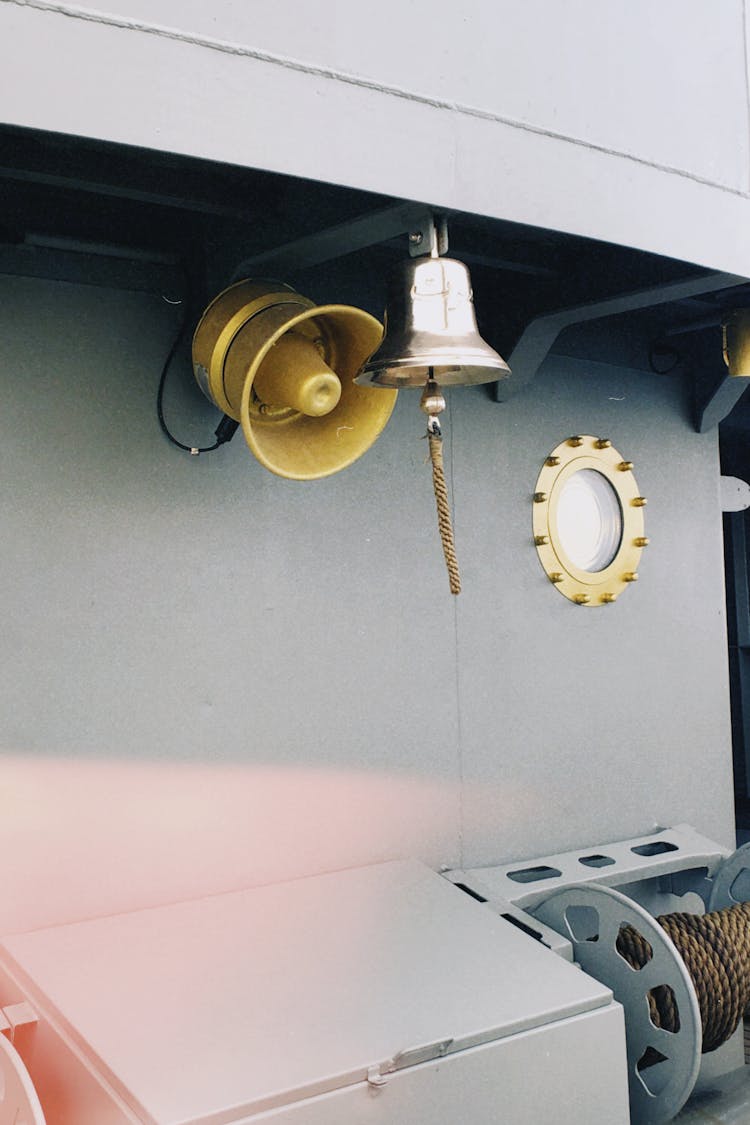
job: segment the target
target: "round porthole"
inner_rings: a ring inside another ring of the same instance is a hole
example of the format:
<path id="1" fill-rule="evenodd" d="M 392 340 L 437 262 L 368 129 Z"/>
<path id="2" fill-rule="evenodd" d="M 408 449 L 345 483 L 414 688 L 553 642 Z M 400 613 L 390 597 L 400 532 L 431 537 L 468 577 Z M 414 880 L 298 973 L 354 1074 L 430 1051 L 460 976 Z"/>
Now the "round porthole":
<path id="1" fill-rule="evenodd" d="M 641 551 L 648 541 L 644 534 L 643 508 L 647 501 L 640 495 L 632 470 L 632 463 L 623 459 L 607 439 L 584 435 L 569 438 L 558 446 L 545 460 L 537 481 L 533 507 L 534 540 L 541 563 L 549 579 L 564 596 L 579 605 L 592 606 L 614 602 L 623 589 L 636 580 Z"/>

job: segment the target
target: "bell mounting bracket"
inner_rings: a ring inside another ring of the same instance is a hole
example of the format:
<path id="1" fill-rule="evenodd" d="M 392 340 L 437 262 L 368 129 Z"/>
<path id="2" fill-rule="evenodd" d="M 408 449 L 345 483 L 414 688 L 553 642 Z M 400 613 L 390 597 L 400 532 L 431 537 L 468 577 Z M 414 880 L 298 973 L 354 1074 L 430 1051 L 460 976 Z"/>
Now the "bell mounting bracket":
<path id="1" fill-rule="evenodd" d="M 435 257 L 447 255 L 448 249 L 448 242 L 447 219 L 445 215 L 435 216 L 429 213 L 424 215 L 422 221 L 410 227 L 408 239 L 410 257 L 430 256 Z"/>

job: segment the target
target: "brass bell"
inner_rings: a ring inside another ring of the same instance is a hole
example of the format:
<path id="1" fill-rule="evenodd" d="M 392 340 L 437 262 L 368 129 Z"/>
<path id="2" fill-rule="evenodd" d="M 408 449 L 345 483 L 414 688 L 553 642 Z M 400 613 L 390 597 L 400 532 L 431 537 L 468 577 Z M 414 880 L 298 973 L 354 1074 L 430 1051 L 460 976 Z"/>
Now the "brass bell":
<path id="1" fill-rule="evenodd" d="M 478 384 L 503 378 L 511 372 L 508 365 L 479 335 L 475 314 L 470 276 L 467 267 L 457 260 L 433 256 L 417 258 L 401 263 L 389 278 L 384 339 L 355 380 L 359 385 L 395 388 L 423 387 L 428 377 L 433 378 L 442 386 Z"/>

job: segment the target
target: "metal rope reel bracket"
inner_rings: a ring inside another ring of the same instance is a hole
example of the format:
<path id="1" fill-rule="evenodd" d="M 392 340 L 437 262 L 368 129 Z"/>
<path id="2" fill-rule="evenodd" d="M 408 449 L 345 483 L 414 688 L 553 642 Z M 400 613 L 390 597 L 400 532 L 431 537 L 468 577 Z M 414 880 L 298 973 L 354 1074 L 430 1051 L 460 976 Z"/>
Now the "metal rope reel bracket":
<path id="1" fill-rule="evenodd" d="M 680 953 L 650 911 L 633 899 L 642 896 L 650 908 L 694 910 L 696 906 L 674 905 L 673 898 L 690 894 L 711 909 L 734 903 L 744 871 L 750 893 L 750 846 L 727 859 L 727 851 L 686 824 L 646 836 L 498 866 L 448 872 L 445 877 L 562 956 L 574 959 L 584 971 L 610 988 L 624 1009 L 631 1116 L 634 1125 L 661 1125 L 675 1116 L 693 1091 L 701 1064 L 702 1037 L 700 1012 L 696 991 Z M 634 969 L 617 946 L 622 927 L 632 927 L 646 944 L 647 960 L 641 969 Z M 649 1002 L 655 990 L 663 997 L 666 991 L 679 1013 L 675 1032 L 652 1023 Z M 548 940 L 550 934 L 559 935 L 557 942 Z"/>
<path id="2" fill-rule="evenodd" d="M 568 937 L 573 943 L 575 960 L 584 971 L 611 988 L 616 1000 L 623 1006 L 625 1017 L 631 1120 L 640 1125 L 660 1125 L 674 1117 L 690 1096 L 700 1070 L 702 1040 L 700 1011 L 695 989 L 684 963 L 672 941 L 647 911 L 619 892 L 604 886 L 589 884 L 559 890 L 533 911 L 536 918 Z M 642 969 L 633 969 L 616 947 L 623 927 L 633 927 L 650 947 L 651 955 Z M 651 1020 L 648 997 L 660 989 L 669 990 L 679 1018 L 676 1032 L 659 1028 Z"/>
<path id="3" fill-rule="evenodd" d="M 727 850 L 687 825 L 682 824 L 647 835 L 605 844 L 597 844 L 567 852 L 495 866 L 466 869 L 461 874 L 461 882 L 471 889 L 476 885 L 484 896 L 505 900 L 525 910 L 531 910 L 560 888 L 588 882 L 625 888 L 641 882 L 658 880 L 674 894 L 681 895 L 693 890 L 707 903 L 713 886 L 711 879 L 727 860 Z"/>

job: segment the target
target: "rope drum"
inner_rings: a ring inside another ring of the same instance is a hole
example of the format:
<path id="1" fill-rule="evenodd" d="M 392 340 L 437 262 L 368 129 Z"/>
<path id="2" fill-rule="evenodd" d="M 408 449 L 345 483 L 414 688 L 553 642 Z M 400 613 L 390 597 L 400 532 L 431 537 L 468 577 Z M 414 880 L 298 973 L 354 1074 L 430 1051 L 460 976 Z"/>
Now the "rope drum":
<path id="1" fill-rule="evenodd" d="M 672 940 L 683 960 L 694 985 L 700 1010 L 703 1038 L 702 1053 L 714 1051 L 731 1037 L 750 1003 L 750 903 L 742 903 L 728 908 L 699 915 L 675 913 L 660 916 L 656 920 Z M 679 1031 L 679 1015 L 670 989 L 662 986 L 652 989 L 648 996 L 651 1019 L 655 1026 L 671 1032 Z M 633 969 L 642 969 L 651 958 L 652 952 L 648 942 L 633 926 L 622 926 L 617 941 L 617 950 Z"/>

